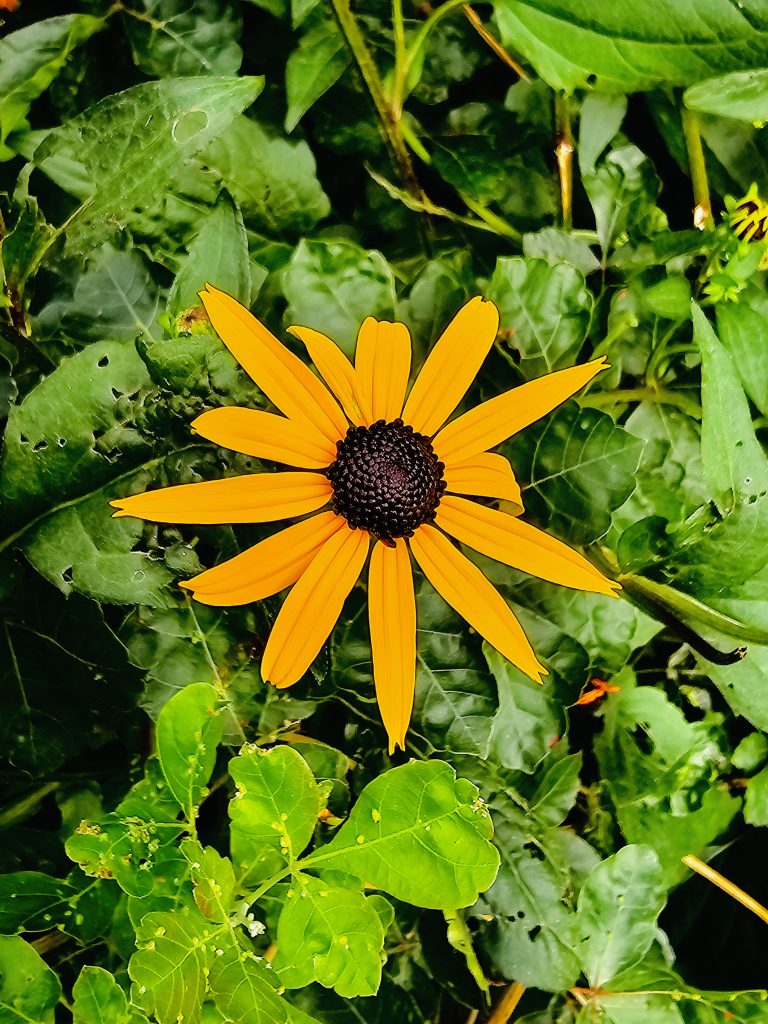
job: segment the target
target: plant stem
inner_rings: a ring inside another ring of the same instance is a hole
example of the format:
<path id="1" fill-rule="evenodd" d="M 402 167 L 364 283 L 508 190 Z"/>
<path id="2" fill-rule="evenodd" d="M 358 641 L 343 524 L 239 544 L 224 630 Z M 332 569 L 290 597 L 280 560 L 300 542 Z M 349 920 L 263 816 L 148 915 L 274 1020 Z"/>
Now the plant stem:
<path id="1" fill-rule="evenodd" d="M 645 401 L 657 404 L 674 406 L 685 412 L 694 419 L 701 419 L 702 413 L 701 407 L 693 400 L 678 392 L 663 388 L 638 388 L 622 389 L 592 393 L 581 399 L 581 406 L 600 408 L 616 404 L 629 404 L 635 402 Z"/>
<path id="2" fill-rule="evenodd" d="M 469 4 L 464 4 L 463 9 L 464 13 L 471 25 L 495 54 L 523 80 L 529 81 L 529 77 L 519 63 L 515 60 L 495 37 L 488 31 L 480 18 Z"/>
<path id="3" fill-rule="evenodd" d="M 555 93 L 555 112 L 557 140 L 555 150 L 559 177 L 563 228 L 569 231 L 572 227 L 573 167 L 573 154 L 574 150 L 572 128 L 570 98 L 562 93 Z"/>
<path id="4" fill-rule="evenodd" d="M 407 190 L 415 198 L 423 202 L 424 194 L 416 178 L 412 162 L 400 130 L 399 116 L 387 100 L 383 82 L 351 8 L 348 0 L 332 0 L 334 11 L 341 30 L 351 51 L 370 94 L 378 115 L 384 137 L 390 149 L 394 162 Z"/>
<path id="5" fill-rule="evenodd" d="M 505 1024 L 509 1021 L 525 991 L 525 987 L 517 982 L 513 982 L 506 990 L 488 1018 L 487 1024 Z"/>
<path id="6" fill-rule="evenodd" d="M 761 919 L 764 923 L 768 923 L 768 910 L 756 900 L 717 871 L 703 862 L 693 854 L 682 857 L 682 861 L 692 870 L 711 882 Z"/>
<path id="7" fill-rule="evenodd" d="M 391 107 L 393 115 L 398 121 L 402 115 L 404 96 L 405 83 L 408 72 L 408 60 L 402 4 L 402 0 L 392 0 L 392 15 L 395 57 L 394 78 L 391 97 Z"/>
<path id="8" fill-rule="evenodd" d="M 0 829 L 9 827 L 29 817 L 36 808 L 38 803 L 51 793 L 61 788 L 62 783 L 58 781 L 51 781 L 43 784 L 17 801 L 4 808 L 0 813 Z"/>
<path id="9" fill-rule="evenodd" d="M 693 189 L 694 201 L 693 220 L 694 226 L 702 230 L 714 228 L 714 221 L 712 216 L 710 195 L 704 154 L 700 135 L 698 117 L 694 112 L 683 108 L 681 116 L 682 124 L 686 145 Z"/>

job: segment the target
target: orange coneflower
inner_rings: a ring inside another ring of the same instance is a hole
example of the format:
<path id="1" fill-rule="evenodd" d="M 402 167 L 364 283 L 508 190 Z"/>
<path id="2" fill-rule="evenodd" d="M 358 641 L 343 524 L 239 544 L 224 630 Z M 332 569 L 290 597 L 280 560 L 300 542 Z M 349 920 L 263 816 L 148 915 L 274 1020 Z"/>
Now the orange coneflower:
<path id="1" fill-rule="evenodd" d="M 606 366 L 603 359 L 549 374 L 483 403 L 448 423 L 492 346 L 498 330 L 499 314 L 494 304 L 476 296 L 461 309 L 434 346 L 410 390 L 411 342 L 406 325 L 366 317 L 358 334 L 354 364 L 323 334 L 306 326 L 288 328 L 304 344 L 323 381 L 238 302 L 210 285 L 200 295 L 213 327 L 242 366 L 282 415 L 238 406 L 204 412 L 191 426 L 202 436 L 225 447 L 294 467 L 297 471 L 257 474 L 159 489 L 112 502 L 118 513 L 158 522 L 200 524 L 268 522 L 316 513 L 182 584 L 199 602 L 219 606 L 247 604 L 293 586 L 275 621 L 262 660 L 262 677 L 279 688 L 301 679 L 327 639 L 370 553 L 368 597 L 373 667 L 377 697 L 391 752 L 404 743 L 412 708 L 415 681 L 416 609 L 409 551 L 431 584 L 488 642 L 533 680 L 546 674 L 504 598 L 452 541 L 546 580 L 582 590 L 611 594 L 618 588 L 577 552 L 511 514 L 467 499 L 463 494 L 509 501 L 522 510 L 520 491 L 508 461 L 490 450 L 573 395 Z"/>

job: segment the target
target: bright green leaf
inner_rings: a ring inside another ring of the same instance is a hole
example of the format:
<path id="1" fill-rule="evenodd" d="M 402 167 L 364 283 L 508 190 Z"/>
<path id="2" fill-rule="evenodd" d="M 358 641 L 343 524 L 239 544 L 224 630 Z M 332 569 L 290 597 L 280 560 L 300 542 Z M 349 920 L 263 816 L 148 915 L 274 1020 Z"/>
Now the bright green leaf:
<path id="1" fill-rule="evenodd" d="M 748 121 L 768 121 L 768 67 L 746 71 L 740 71 L 706 80 L 688 88 L 683 98 L 687 108 L 708 114 Z"/>
<path id="2" fill-rule="evenodd" d="M 0 936 L 0 1021 L 5 1024 L 53 1024 L 55 1008 L 61 994 L 61 987 L 58 977 L 46 964 L 36 951 L 19 936 Z"/>
<path id="3" fill-rule="evenodd" d="M 145 1024 L 147 1018 L 142 1014 L 130 1009 L 125 995 L 112 974 L 102 968 L 95 966 L 84 966 L 74 985 L 72 1010 L 75 1024 Z"/>
<path id="4" fill-rule="evenodd" d="M 325 17 L 316 22 L 302 37 L 297 48 L 288 59 L 285 72 L 288 107 L 285 119 L 285 130 L 291 133 L 305 113 L 332 87 L 345 72 L 352 58 L 345 39 L 333 19 Z"/>
<path id="5" fill-rule="evenodd" d="M 192 683 L 169 700 L 160 713 L 156 725 L 156 741 L 158 757 L 163 774 L 173 795 L 190 818 L 203 797 L 216 760 L 217 747 L 222 737 L 224 725 L 220 707 L 220 700 L 214 687 L 206 683 Z"/>

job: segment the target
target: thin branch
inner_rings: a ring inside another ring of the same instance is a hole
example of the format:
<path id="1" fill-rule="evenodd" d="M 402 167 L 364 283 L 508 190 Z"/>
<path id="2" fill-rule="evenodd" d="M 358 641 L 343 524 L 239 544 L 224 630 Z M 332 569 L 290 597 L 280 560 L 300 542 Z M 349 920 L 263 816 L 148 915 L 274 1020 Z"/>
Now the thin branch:
<path id="1" fill-rule="evenodd" d="M 517 982 L 513 982 L 506 990 L 488 1018 L 486 1024 L 506 1024 L 511 1018 L 525 991 L 525 987 Z"/>
<path id="2" fill-rule="evenodd" d="M 529 77 L 521 66 L 508 52 L 503 46 L 487 29 L 480 18 L 470 5 L 466 4 L 463 8 L 465 15 L 472 26 L 495 54 L 523 80 L 529 81 Z"/>
<path id="3" fill-rule="evenodd" d="M 562 223 L 565 230 L 570 230 L 572 226 L 573 172 L 573 156 L 574 148 L 571 118 L 570 98 L 566 94 L 557 93 L 555 98 L 556 134 L 557 138 L 555 150 L 560 186 L 562 218 Z"/>
<path id="4" fill-rule="evenodd" d="M 683 108 L 681 115 L 683 129 L 686 145 L 694 197 L 693 222 L 695 227 L 702 230 L 714 228 L 706 166 L 697 115 L 692 111 Z"/>
<path id="5" fill-rule="evenodd" d="M 692 870 L 708 880 L 762 920 L 764 923 L 768 924 L 768 910 L 756 900 L 721 874 L 694 855 L 690 854 L 683 857 L 682 861 Z"/>

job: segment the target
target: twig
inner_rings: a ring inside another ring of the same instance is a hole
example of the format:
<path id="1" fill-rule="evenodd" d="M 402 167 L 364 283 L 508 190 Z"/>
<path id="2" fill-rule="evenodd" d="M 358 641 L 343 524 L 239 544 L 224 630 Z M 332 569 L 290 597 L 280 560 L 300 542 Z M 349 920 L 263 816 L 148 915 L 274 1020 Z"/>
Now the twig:
<path id="1" fill-rule="evenodd" d="M 678 391 L 662 388 L 649 388 L 639 387 L 633 388 L 594 392 L 580 399 L 581 406 L 599 408 L 616 404 L 628 404 L 636 402 L 646 402 L 677 407 L 695 419 L 700 420 L 702 415 L 701 407 L 692 399 Z"/>
<path id="2" fill-rule="evenodd" d="M 494 1008 L 487 1020 L 486 1024 L 506 1024 L 511 1018 L 525 991 L 525 987 L 518 982 L 514 982 L 507 988 L 499 1001 Z"/>
<path id="3" fill-rule="evenodd" d="M 705 159 L 700 135 L 698 117 L 694 112 L 683 108 L 681 116 L 683 129 L 686 145 L 694 197 L 693 222 L 695 227 L 702 230 L 714 228 Z"/>
<path id="4" fill-rule="evenodd" d="M 523 80 L 529 81 L 529 77 L 520 65 L 508 52 L 502 45 L 485 27 L 481 19 L 468 3 L 463 8 L 465 15 L 472 26 L 495 54 Z"/>
<path id="5" fill-rule="evenodd" d="M 682 861 L 692 870 L 708 880 L 762 920 L 764 923 L 768 924 L 768 910 L 756 900 L 721 874 L 694 855 L 690 854 L 683 857 Z"/>

